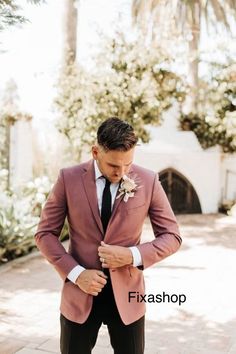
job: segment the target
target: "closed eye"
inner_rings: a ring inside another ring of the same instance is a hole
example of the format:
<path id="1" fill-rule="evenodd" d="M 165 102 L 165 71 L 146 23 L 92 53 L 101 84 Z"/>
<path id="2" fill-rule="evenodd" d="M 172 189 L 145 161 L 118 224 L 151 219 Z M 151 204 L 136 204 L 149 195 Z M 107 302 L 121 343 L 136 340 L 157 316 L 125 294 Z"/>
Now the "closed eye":
<path id="1" fill-rule="evenodd" d="M 108 163 L 109 166 L 115 168 L 120 168 L 120 166 L 116 165 L 115 165 Z M 127 164 L 124 165 L 127 167 L 131 165 L 133 163 L 131 162 Z"/>

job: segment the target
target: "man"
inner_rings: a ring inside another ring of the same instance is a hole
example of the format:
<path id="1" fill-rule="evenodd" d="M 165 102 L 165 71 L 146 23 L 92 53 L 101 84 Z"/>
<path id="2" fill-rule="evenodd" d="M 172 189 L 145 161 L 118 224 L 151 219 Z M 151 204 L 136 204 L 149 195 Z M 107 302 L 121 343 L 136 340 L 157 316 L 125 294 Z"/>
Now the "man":
<path id="1" fill-rule="evenodd" d="M 175 217 L 156 174 L 151 171 L 133 164 L 134 151 L 137 143 L 137 138 L 131 126 L 118 118 L 109 118 L 98 127 L 97 144 L 92 147 L 93 160 L 73 167 L 62 169 L 43 210 L 36 235 L 36 243 L 41 252 L 56 269 L 64 281 L 61 300 L 61 336 L 60 341 L 62 354 L 89 354 L 95 345 L 99 329 L 102 323 L 107 325 L 111 343 L 115 354 L 144 354 L 144 324 L 145 302 L 130 301 L 129 292 L 144 294 L 143 270 L 177 251 L 181 243 L 181 239 Z M 150 217 L 155 237 L 153 241 L 140 244 L 143 223 L 147 215 Z M 69 227 L 70 243 L 68 253 L 59 241 L 59 236 L 67 216 Z"/>

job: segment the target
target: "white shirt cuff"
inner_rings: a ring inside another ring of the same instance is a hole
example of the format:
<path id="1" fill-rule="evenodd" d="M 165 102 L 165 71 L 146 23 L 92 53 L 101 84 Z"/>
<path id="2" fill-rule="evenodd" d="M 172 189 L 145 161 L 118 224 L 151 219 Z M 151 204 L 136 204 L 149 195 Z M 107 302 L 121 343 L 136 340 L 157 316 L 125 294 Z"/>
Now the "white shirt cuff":
<path id="1" fill-rule="evenodd" d="M 134 247 L 129 247 L 130 251 L 131 250 L 133 258 L 133 266 L 136 267 L 141 266 L 142 264 L 142 259 L 141 254 L 137 247 L 133 246 Z"/>
<path id="2" fill-rule="evenodd" d="M 76 282 L 76 280 L 81 273 L 85 270 L 85 268 L 79 265 L 78 265 L 74 267 L 67 276 L 68 279 L 75 284 Z"/>

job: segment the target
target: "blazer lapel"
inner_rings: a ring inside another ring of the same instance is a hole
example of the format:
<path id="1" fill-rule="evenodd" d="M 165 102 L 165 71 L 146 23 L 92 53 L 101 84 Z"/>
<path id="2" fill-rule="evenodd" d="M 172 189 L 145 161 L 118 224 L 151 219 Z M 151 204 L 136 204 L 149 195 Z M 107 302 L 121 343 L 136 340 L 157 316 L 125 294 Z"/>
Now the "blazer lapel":
<path id="1" fill-rule="evenodd" d="M 87 168 L 86 168 L 84 173 L 82 176 L 83 183 L 86 194 L 90 207 L 95 219 L 99 229 L 104 236 L 104 232 L 99 212 L 97 196 L 96 189 L 95 177 L 94 164 L 92 159 L 88 164 Z M 114 202 L 112 213 L 111 217 L 108 224 L 106 234 L 107 234 L 110 225 L 115 217 L 116 213 L 118 212 L 119 208 L 120 205 L 123 200 L 123 196 L 119 197 L 121 198 L 116 198 Z M 132 166 L 128 174 L 128 177 L 132 178 L 133 171 Z M 118 189 L 116 197 L 119 193 L 119 189 Z"/>
<path id="2" fill-rule="evenodd" d="M 96 188 L 95 178 L 95 174 L 93 160 L 92 160 L 88 163 L 88 167 L 82 177 L 84 187 L 87 197 L 89 204 L 95 219 L 100 230 L 102 234 L 104 233 L 102 224 L 99 212 L 97 197 Z"/>
<path id="3" fill-rule="evenodd" d="M 108 224 L 107 229 L 108 229 L 113 220 L 114 219 L 120 205 L 120 204 L 123 200 L 123 196 L 122 196 L 117 199 L 117 197 L 119 194 L 119 188 L 118 188 L 116 196 L 114 203 L 111 217 Z M 127 176 L 130 178 L 132 178 L 133 171 L 132 166 Z"/>

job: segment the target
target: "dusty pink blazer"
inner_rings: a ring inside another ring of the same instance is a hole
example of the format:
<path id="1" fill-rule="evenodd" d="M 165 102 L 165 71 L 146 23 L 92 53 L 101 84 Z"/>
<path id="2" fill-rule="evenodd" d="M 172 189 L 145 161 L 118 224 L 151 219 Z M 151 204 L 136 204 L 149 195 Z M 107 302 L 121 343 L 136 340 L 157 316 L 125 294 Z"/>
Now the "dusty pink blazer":
<path id="1" fill-rule="evenodd" d="M 137 179 L 140 187 L 136 192 L 134 196 L 126 202 L 121 198 L 115 200 L 112 215 L 104 238 L 102 223 L 99 214 L 96 192 L 95 176 L 93 160 L 73 167 L 62 169 L 44 207 L 35 237 L 37 246 L 44 256 L 57 270 L 64 282 L 62 292 L 60 309 L 62 314 L 70 320 L 79 323 L 85 322 L 90 313 L 94 297 L 85 293 L 76 285 L 69 281 L 65 282 L 67 275 L 78 263 L 87 269 L 101 269 L 101 264 L 98 255 L 98 250 L 101 240 L 112 245 L 118 245 L 127 247 L 136 245 L 141 253 L 144 269 L 151 266 L 177 251 L 181 243 L 181 239 L 175 217 L 156 173 L 133 164 L 128 177 Z M 145 294 L 143 271 L 133 266 L 125 266 L 111 271 L 110 272 L 115 299 L 122 321 L 126 324 L 130 324 L 144 315 L 145 311 L 145 302 L 128 301 L 128 292 L 133 291 Z M 148 214 L 152 224 L 154 236 L 153 241 L 140 244 L 140 238 L 144 221 Z M 59 240 L 59 236 L 66 217 L 68 218 L 70 239 L 68 254 Z"/>

